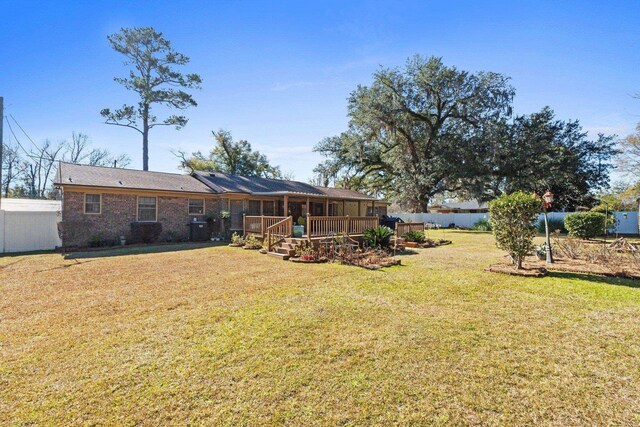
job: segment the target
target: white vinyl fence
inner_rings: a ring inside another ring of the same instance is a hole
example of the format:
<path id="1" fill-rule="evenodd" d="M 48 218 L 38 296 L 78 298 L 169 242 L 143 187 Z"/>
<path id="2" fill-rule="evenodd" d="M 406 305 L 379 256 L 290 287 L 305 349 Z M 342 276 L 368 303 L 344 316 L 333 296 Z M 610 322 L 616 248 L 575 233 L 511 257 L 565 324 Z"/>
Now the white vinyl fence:
<path id="1" fill-rule="evenodd" d="M 17 252 L 23 252 L 43 250 L 51 250 L 62 245 L 61 239 L 58 234 L 57 225 L 60 219 L 59 212 L 54 212 L 46 211 L 40 212 L 0 210 L 0 253 Z"/>
<path id="2" fill-rule="evenodd" d="M 489 219 L 489 213 L 448 213 L 444 214 L 438 213 L 389 213 L 390 216 L 400 217 L 406 222 L 419 222 L 432 223 L 444 227 L 454 224 L 457 227 L 470 228 L 478 221 L 484 219 Z M 610 230 L 611 233 L 630 234 L 639 234 L 638 221 L 638 211 L 631 211 L 627 212 L 614 212 L 616 220 L 617 226 Z M 556 219 L 563 220 L 565 216 L 574 212 L 550 212 L 548 215 L 549 219 Z M 543 215 L 541 214 L 538 219 L 543 221 Z"/>

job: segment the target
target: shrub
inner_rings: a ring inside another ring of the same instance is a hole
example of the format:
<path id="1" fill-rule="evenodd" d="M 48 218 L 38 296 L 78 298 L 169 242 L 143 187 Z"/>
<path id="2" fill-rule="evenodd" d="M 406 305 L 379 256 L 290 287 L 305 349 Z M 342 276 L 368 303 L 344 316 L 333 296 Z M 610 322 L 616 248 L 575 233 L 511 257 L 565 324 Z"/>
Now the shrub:
<path id="1" fill-rule="evenodd" d="M 244 248 L 247 249 L 254 249 L 254 250 L 262 248 L 262 244 L 258 238 L 254 235 L 250 234 L 245 238 L 244 242 L 245 242 Z"/>
<path id="2" fill-rule="evenodd" d="M 586 239 L 592 238 L 603 233 L 605 226 L 605 214 L 597 212 L 580 212 L 568 215 L 564 219 L 565 228 L 568 230 L 570 236 Z"/>
<path id="3" fill-rule="evenodd" d="M 549 232 L 552 233 L 558 230 L 562 233 L 566 234 L 567 232 L 566 228 L 564 227 L 564 223 L 563 219 L 553 218 L 548 218 Z M 538 222 L 537 227 L 537 231 L 541 234 L 545 234 L 545 225 L 544 218 Z"/>
<path id="4" fill-rule="evenodd" d="M 541 200 L 537 197 L 523 192 L 516 192 L 511 194 L 498 197 L 489 204 L 490 221 L 498 248 L 507 251 L 510 256 L 515 267 L 520 270 L 525 256 L 534 250 L 533 240 L 536 234 L 535 222 L 542 208 Z"/>
<path id="5" fill-rule="evenodd" d="M 377 247 L 379 246 L 385 248 L 390 246 L 391 238 L 394 233 L 392 229 L 386 226 L 377 226 L 377 227 L 366 229 L 363 233 L 363 239 L 367 246 L 372 247 Z"/>
<path id="6" fill-rule="evenodd" d="M 238 246 L 244 246 L 245 244 L 245 238 L 237 233 L 235 232 L 234 232 L 231 237 L 231 245 Z"/>
<path id="7" fill-rule="evenodd" d="M 131 225 L 132 243 L 153 243 L 157 241 L 159 237 L 162 232 L 162 224 L 157 222 L 150 223 L 144 222 L 132 222 Z"/>
<path id="8" fill-rule="evenodd" d="M 100 236 L 97 235 L 93 235 L 95 236 L 92 236 L 90 241 L 89 242 L 89 247 L 98 247 L 102 246 L 102 240 Z"/>
<path id="9" fill-rule="evenodd" d="M 472 229 L 478 231 L 491 231 L 491 225 L 489 220 L 487 219 L 481 219 L 474 224 L 473 223 Z"/>
<path id="10" fill-rule="evenodd" d="M 401 237 L 407 241 L 410 242 L 423 243 L 425 240 L 425 236 L 423 232 L 415 231 L 411 231 L 404 233 Z"/>

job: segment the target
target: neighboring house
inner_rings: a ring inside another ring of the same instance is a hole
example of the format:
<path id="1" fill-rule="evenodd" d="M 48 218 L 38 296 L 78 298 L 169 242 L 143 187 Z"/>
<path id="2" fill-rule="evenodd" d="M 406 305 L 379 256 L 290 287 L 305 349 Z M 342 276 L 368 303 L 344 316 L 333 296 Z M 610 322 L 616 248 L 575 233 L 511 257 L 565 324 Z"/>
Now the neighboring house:
<path id="1" fill-rule="evenodd" d="M 122 235 L 129 240 L 133 224 L 146 223 L 159 223 L 162 227 L 161 240 L 185 240 L 189 238 L 189 223 L 219 218 L 220 211 L 228 211 L 230 215 L 230 228 L 243 233 L 244 216 L 293 216 L 294 220 L 309 213 L 314 216 L 373 216 L 386 214 L 387 203 L 356 191 L 315 186 L 295 181 L 236 176 L 222 173 L 197 171 L 189 175 L 60 163 L 54 183 L 62 192 L 62 225 L 64 246 L 87 246 L 94 238 L 116 240 Z M 220 230 L 213 227 L 213 234 Z"/>
<path id="2" fill-rule="evenodd" d="M 429 213 L 484 213 L 488 212 L 488 204 L 484 202 L 479 202 L 476 200 L 469 200 L 471 201 L 455 202 L 449 202 L 431 206 L 428 210 Z"/>

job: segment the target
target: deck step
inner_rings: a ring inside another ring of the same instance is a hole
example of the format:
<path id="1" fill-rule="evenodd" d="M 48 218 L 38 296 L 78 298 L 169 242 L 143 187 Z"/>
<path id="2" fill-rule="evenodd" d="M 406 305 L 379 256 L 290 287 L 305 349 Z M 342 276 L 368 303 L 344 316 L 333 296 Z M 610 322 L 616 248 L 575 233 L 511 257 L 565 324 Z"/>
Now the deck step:
<path id="1" fill-rule="evenodd" d="M 270 256 L 282 259 L 283 260 L 287 260 L 291 257 L 287 254 L 284 254 L 276 252 L 268 252 L 267 255 Z"/>
<path id="2" fill-rule="evenodd" d="M 283 254 L 291 256 L 295 254 L 295 249 L 288 248 L 282 247 L 278 247 L 276 251 L 281 254 Z"/>

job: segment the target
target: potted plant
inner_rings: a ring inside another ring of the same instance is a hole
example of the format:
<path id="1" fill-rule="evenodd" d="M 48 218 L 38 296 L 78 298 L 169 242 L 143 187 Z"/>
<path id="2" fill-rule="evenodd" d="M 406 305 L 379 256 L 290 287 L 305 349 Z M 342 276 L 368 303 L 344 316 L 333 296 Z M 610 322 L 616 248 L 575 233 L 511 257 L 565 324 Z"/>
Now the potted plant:
<path id="1" fill-rule="evenodd" d="M 301 238 L 303 236 L 304 232 L 304 228 L 305 222 L 304 218 L 301 215 L 297 220 L 297 225 L 293 225 L 293 237 Z"/>
<path id="2" fill-rule="evenodd" d="M 405 241 L 405 246 L 415 248 L 419 246 L 420 244 L 424 243 L 425 239 L 424 233 L 417 231 L 410 231 L 405 233 L 401 236 Z"/>

